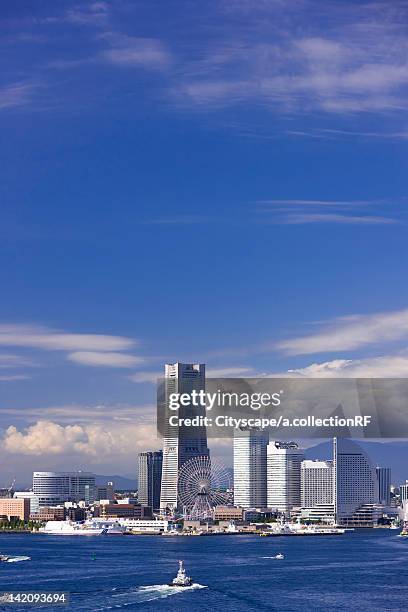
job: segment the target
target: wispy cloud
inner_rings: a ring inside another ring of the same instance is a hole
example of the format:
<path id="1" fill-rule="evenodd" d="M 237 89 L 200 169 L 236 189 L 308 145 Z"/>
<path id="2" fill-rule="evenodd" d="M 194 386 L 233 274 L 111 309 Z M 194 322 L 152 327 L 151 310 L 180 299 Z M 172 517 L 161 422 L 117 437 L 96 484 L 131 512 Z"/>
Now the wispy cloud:
<path id="1" fill-rule="evenodd" d="M 395 216 L 400 202 L 389 202 L 382 200 L 330 200 L 308 199 L 272 199 L 257 201 L 256 213 L 262 217 L 262 223 L 269 222 L 278 224 L 293 225 L 320 223 L 355 225 L 386 225 L 400 223 L 402 219 L 377 213 L 386 211 L 389 215 L 391 211 Z"/>
<path id="2" fill-rule="evenodd" d="M 30 379 L 31 377 L 27 375 L 23 374 L 13 374 L 15 375 L 9 374 L 11 375 L 0 375 L 0 381 L 3 382 L 11 382 L 25 380 Z"/>
<path id="3" fill-rule="evenodd" d="M 162 41 L 156 39 L 130 36 L 109 32 L 100 37 L 109 44 L 109 48 L 101 51 L 100 58 L 110 63 L 130 67 L 142 67 L 150 69 L 157 69 L 161 70 L 167 68 L 172 62 L 172 58 L 171 54 Z"/>
<path id="4" fill-rule="evenodd" d="M 373 216 L 362 216 L 335 214 L 290 214 L 277 219 L 277 223 L 282 224 L 294 225 L 316 223 L 331 223 L 353 225 L 380 225 L 397 223 L 397 220 L 392 218 Z"/>
<path id="5" fill-rule="evenodd" d="M 228 28 L 224 33 L 224 41 L 212 42 L 205 55 L 195 62 L 195 75 L 192 61 L 185 77 L 176 91 L 182 101 L 198 106 L 228 106 L 250 102 L 289 114 L 322 111 L 329 114 L 342 114 L 405 111 L 408 100 L 408 65 L 406 36 L 401 24 L 407 17 L 407 4 L 399 1 L 392 5 L 380 3 L 364 3 L 357 8 L 351 3 L 342 3 L 341 10 L 335 2 L 321 10 L 321 3 L 287 3 L 260 3 L 246 14 L 245 27 Z M 299 23 L 303 23 L 305 35 L 300 35 Z"/>
<path id="6" fill-rule="evenodd" d="M 34 92 L 38 86 L 31 81 L 22 81 L 6 85 L 0 88 L 0 110 L 22 107 L 30 103 Z"/>
<path id="7" fill-rule="evenodd" d="M 99 367 L 104 367 L 127 368 L 134 367 L 144 362 L 142 358 L 127 354 L 114 352 L 79 351 L 68 353 L 67 359 L 78 364 Z"/>
<path id="8" fill-rule="evenodd" d="M 149 219 L 141 222 L 141 223 L 149 225 L 191 225 L 207 223 L 217 220 L 218 219 L 214 217 L 212 218 L 200 215 L 181 215 L 175 214 L 174 216 L 170 216 L 154 218 Z"/>
<path id="9" fill-rule="evenodd" d="M 275 348 L 289 355 L 296 355 L 354 350 L 363 347 L 388 342 L 393 342 L 408 338 L 408 309 L 404 310 L 366 315 L 352 315 L 336 319 L 327 327 L 318 333 L 285 340 L 276 344 Z"/>
<path id="10" fill-rule="evenodd" d="M 118 336 L 98 334 L 76 333 L 68 333 L 41 326 L 14 324 L 0 324 L 0 346 L 16 346 L 43 349 L 44 350 L 61 350 L 65 351 L 82 350 L 109 351 L 124 350 L 135 347 L 136 342 L 134 339 Z"/>
<path id="11" fill-rule="evenodd" d="M 137 344 L 136 340 L 126 337 L 101 334 L 75 333 L 68 333 L 42 326 L 14 324 L 8 325 L 0 324 L 0 346 L 15 347 L 48 351 L 64 351 L 68 360 L 81 365 L 106 367 L 125 368 L 133 367 L 144 362 L 143 358 L 124 352 L 134 348 Z M 32 365 L 31 361 L 22 356 L 0 354 L 0 367 L 14 367 L 28 365 Z"/>
<path id="12" fill-rule="evenodd" d="M 0 353 L 0 369 L 7 368 L 26 367 L 30 367 L 38 365 L 30 359 L 19 355 L 3 353 Z"/>
<path id="13" fill-rule="evenodd" d="M 67 24 L 93 26 L 104 26 L 109 21 L 110 13 L 110 4 L 101 0 L 93 2 L 74 5 L 65 11 L 44 17 L 35 19 L 38 23 L 53 24 Z"/>

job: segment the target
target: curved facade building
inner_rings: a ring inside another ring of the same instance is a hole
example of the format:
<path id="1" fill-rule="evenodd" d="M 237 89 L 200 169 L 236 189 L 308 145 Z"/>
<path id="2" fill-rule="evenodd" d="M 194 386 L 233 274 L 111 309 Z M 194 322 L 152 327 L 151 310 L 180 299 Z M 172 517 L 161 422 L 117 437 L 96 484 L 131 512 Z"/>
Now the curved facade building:
<path id="1" fill-rule="evenodd" d="M 39 498 L 39 506 L 53 506 L 62 504 L 67 501 L 77 502 L 84 501 L 91 504 L 95 499 L 95 474 L 87 472 L 77 471 L 79 472 L 33 472 L 33 493 Z"/>

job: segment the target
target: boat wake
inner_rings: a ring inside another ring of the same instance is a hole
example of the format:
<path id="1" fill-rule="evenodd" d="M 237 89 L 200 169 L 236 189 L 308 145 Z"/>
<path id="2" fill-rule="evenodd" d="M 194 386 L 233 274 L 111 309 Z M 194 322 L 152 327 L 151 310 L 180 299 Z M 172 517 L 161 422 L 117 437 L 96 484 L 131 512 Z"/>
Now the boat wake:
<path id="1" fill-rule="evenodd" d="M 16 556 L 14 557 L 9 557 L 6 562 L 9 563 L 19 562 L 24 561 L 31 560 L 31 557 L 27 556 Z"/>
<path id="2" fill-rule="evenodd" d="M 186 587 L 174 587 L 166 585 L 155 585 L 139 587 L 133 594 L 137 603 L 152 601 L 158 599 L 163 599 L 170 596 L 200 589 L 207 588 L 206 585 L 202 585 L 198 583 L 194 583 L 190 586 Z M 112 596 L 117 601 L 128 594 L 122 593 L 124 594 L 116 594 Z"/>

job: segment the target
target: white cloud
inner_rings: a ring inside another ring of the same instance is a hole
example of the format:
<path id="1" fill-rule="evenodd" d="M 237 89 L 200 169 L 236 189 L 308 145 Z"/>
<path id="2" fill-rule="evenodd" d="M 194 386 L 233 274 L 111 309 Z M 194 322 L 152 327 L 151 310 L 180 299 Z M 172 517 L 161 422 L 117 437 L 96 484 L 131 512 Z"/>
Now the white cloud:
<path id="1" fill-rule="evenodd" d="M 223 31 L 223 40 L 212 38 L 197 60 L 190 61 L 185 71 L 186 75 L 176 89 L 180 101 L 194 105 L 218 107 L 250 102 L 289 114 L 319 111 L 344 114 L 359 112 L 405 111 L 408 91 L 408 61 L 406 36 L 401 24 L 407 20 L 407 8 L 405 3 L 399 2 L 388 4 L 365 3 L 359 7 L 348 5 L 340 13 L 336 4 L 327 5 L 322 12 L 321 3 L 313 2 L 302 3 L 271 2 L 250 4 L 253 9 L 245 15 L 245 26 L 226 27 Z"/>
<path id="2" fill-rule="evenodd" d="M 73 454 L 85 457 L 94 463 L 105 461 L 108 456 L 137 454 L 140 450 L 145 450 L 153 445 L 157 446 L 157 440 L 155 443 L 156 432 L 154 424 L 140 424 L 118 423 L 106 425 L 96 423 L 85 425 L 77 424 L 61 425 L 55 422 L 43 420 L 36 423 L 21 431 L 14 426 L 8 427 L 2 441 L 3 450 L 7 453 L 21 455 L 41 456 Z"/>
<path id="3" fill-rule="evenodd" d="M 206 376 L 214 378 L 219 378 L 250 377 L 256 376 L 255 371 L 252 367 L 242 367 L 230 366 L 232 367 L 216 368 L 209 368 L 206 372 Z"/>
<path id="4" fill-rule="evenodd" d="M 163 372 L 145 371 L 140 371 L 136 373 L 129 376 L 128 378 L 131 382 L 140 383 L 149 383 L 156 384 L 158 378 L 163 377 Z"/>
<path id="5" fill-rule="evenodd" d="M 67 333 L 40 326 L 29 326 L 17 324 L 13 325 L 8 325 L 0 324 L 0 346 L 15 346 L 42 349 L 45 350 L 79 351 L 83 350 L 96 351 L 115 351 L 126 350 L 135 346 L 136 341 L 129 338 L 118 336 L 98 334 L 74 333 Z"/>
<path id="6" fill-rule="evenodd" d="M 33 361 L 19 355 L 11 354 L 0 353 L 0 369 L 5 368 L 14 368 L 24 366 L 29 367 L 37 365 Z"/>
<path id="7" fill-rule="evenodd" d="M 389 217 L 375 216 L 363 216 L 339 214 L 315 213 L 317 214 L 289 214 L 279 217 L 274 217 L 273 222 L 280 224 L 294 225 L 316 223 L 320 223 L 366 225 L 376 225 L 393 224 L 398 222 L 397 220 Z"/>
<path id="8" fill-rule="evenodd" d="M 30 81 L 22 81 L 5 86 L 0 89 L 0 110 L 5 109 L 20 107 L 24 106 L 30 102 L 33 93 L 36 87 L 34 83 Z"/>
<path id="9" fill-rule="evenodd" d="M 80 351 L 68 353 L 67 359 L 71 361 L 82 365 L 95 366 L 125 368 L 133 367 L 144 362 L 142 358 L 127 354 L 122 353 L 110 352 Z"/>
<path id="10" fill-rule="evenodd" d="M 32 377 L 28 376 L 29 375 L 17 374 L 13 375 L 9 374 L 11 375 L 0 375 L 0 381 L 5 382 L 9 382 L 25 380 L 26 380 Z"/>
<path id="11" fill-rule="evenodd" d="M 354 350 L 369 345 L 400 340 L 408 337 L 408 309 L 403 310 L 369 315 L 353 315 L 337 319 L 327 328 L 318 333 L 290 339 L 277 343 L 274 347 L 289 355 L 295 355 Z"/>
<path id="12" fill-rule="evenodd" d="M 153 69 L 162 69 L 166 68 L 171 64 L 172 58 L 165 46 L 160 40 L 148 38 L 141 38 L 123 35 L 109 33 L 102 36 L 111 44 L 111 48 L 102 51 L 100 57 L 110 63 L 118 65 L 131 66 Z"/>
<path id="13" fill-rule="evenodd" d="M 303 368 L 289 370 L 288 373 L 291 376 L 313 378 L 346 378 L 350 377 L 357 378 L 408 378 L 408 356 L 400 355 L 392 355 L 358 360 L 351 360 L 339 359 L 327 362 L 317 363 L 312 364 Z"/>

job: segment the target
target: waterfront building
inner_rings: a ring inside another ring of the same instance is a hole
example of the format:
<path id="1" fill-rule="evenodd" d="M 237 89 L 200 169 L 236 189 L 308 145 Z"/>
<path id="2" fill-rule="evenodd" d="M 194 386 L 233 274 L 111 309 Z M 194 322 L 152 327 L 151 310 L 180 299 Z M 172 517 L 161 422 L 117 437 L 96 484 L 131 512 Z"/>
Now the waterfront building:
<path id="1" fill-rule="evenodd" d="M 156 510 L 160 508 L 160 496 L 162 475 L 163 451 L 146 452 L 140 453 L 138 459 L 138 499 L 141 504 L 149 506 Z"/>
<path id="2" fill-rule="evenodd" d="M 400 485 L 399 490 L 399 495 L 401 503 L 403 504 L 408 501 L 408 479 L 407 481 L 406 479 L 405 484 Z"/>
<path id="3" fill-rule="evenodd" d="M 160 510 L 173 512 L 177 508 L 178 502 L 178 477 L 179 469 L 190 459 L 200 456 L 209 456 L 209 450 L 207 446 L 206 426 L 189 427 L 185 426 L 171 425 L 167 422 L 164 426 L 163 437 L 163 457 L 160 502 Z M 175 363 L 165 365 L 165 376 L 162 385 L 162 395 L 165 406 L 168 406 L 168 399 L 171 393 L 190 393 L 194 390 L 199 391 L 205 389 L 205 364 L 196 364 Z M 205 407 L 199 408 L 189 406 L 181 406 L 177 413 L 180 418 L 187 418 L 193 416 L 205 416 Z"/>
<path id="4" fill-rule="evenodd" d="M 329 503 L 327 504 L 316 504 L 311 507 L 302 507 L 298 515 L 302 520 L 313 523 L 314 522 L 318 523 L 331 524 L 335 524 L 334 507 L 334 503 Z"/>
<path id="5" fill-rule="evenodd" d="M 243 508 L 234 506 L 223 505 L 219 505 L 214 508 L 214 521 L 224 521 L 237 520 L 242 521 L 243 517 Z"/>
<path id="6" fill-rule="evenodd" d="M 16 491 L 13 496 L 14 498 L 21 499 L 29 499 L 30 503 L 30 513 L 32 514 L 38 512 L 39 506 L 39 497 L 36 495 L 31 491 Z"/>
<path id="7" fill-rule="evenodd" d="M 49 521 L 53 521 L 64 520 L 66 517 L 66 508 L 62 505 L 60 506 L 43 506 L 39 507 L 38 511 L 30 514 L 30 520 L 38 521 L 42 522 Z"/>
<path id="8" fill-rule="evenodd" d="M 114 501 L 115 497 L 114 492 L 115 486 L 113 481 L 108 481 L 106 484 L 102 485 L 96 485 L 95 498 L 95 500 L 101 500 L 101 499 Z"/>
<path id="9" fill-rule="evenodd" d="M 346 524 L 361 506 L 375 504 L 377 500 L 377 477 L 375 469 L 368 456 L 360 446 L 348 438 L 333 438 L 333 454 L 334 474 L 333 483 L 335 516 L 337 524 Z"/>
<path id="10" fill-rule="evenodd" d="M 78 502 L 82 500 L 87 504 L 92 503 L 95 499 L 95 494 L 96 490 L 95 483 L 95 474 L 87 472 L 78 471 L 76 472 L 33 472 L 33 492 L 39 499 L 39 506 L 55 506 L 68 501 Z"/>
<path id="11" fill-rule="evenodd" d="M 311 460 L 303 460 L 301 464 L 301 506 L 304 508 L 311 508 L 317 505 L 333 504 L 333 461 Z"/>
<path id="12" fill-rule="evenodd" d="M 391 469 L 388 467 L 382 467 L 376 466 L 377 484 L 377 489 L 378 493 L 377 498 L 378 503 L 388 506 L 390 505 L 391 497 Z"/>
<path id="13" fill-rule="evenodd" d="M 234 431 L 234 505 L 243 508 L 265 507 L 267 499 L 267 455 L 268 435 L 260 429 L 247 427 Z"/>
<path id="14" fill-rule="evenodd" d="M 143 506 L 139 504 L 129 503 L 110 503 L 105 501 L 99 505 L 99 516 L 104 519 L 115 518 L 134 518 L 143 519 L 152 517 L 152 511 L 151 507 Z"/>
<path id="15" fill-rule="evenodd" d="M 288 442 L 272 441 L 267 448 L 267 503 L 268 507 L 276 509 L 288 517 L 292 508 L 300 506 L 301 500 L 301 464 L 304 458 L 303 452 L 295 442 Z"/>
<path id="16" fill-rule="evenodd" d="M 14 519 L 18 519 L 24 521 L 28 521 L 30 514 L 30 500 L 26 498 L 0 498 L 0 517 L 4 517 L 8 520 Z"/>

